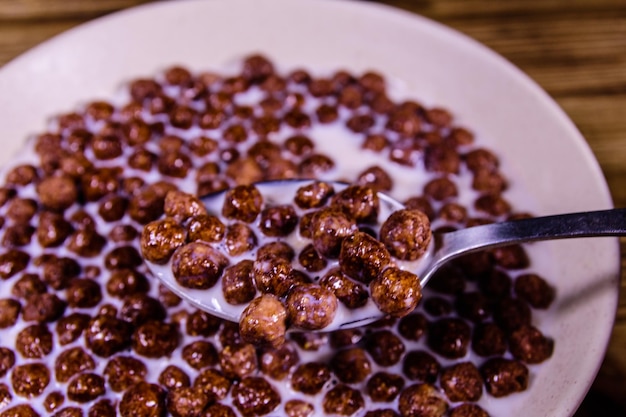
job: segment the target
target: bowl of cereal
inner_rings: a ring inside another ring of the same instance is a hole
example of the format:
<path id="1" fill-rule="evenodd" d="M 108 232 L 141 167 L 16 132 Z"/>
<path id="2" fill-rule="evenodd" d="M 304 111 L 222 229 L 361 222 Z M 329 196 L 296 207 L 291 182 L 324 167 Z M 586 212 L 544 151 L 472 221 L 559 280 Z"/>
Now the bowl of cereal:
<path id="1" fill-rule="evenodd" d="M 464 257 L 431 279 L 415 312 L 347 331 L 290 333 L 274 346 L 259 346 L 242 339 L 238 326 L 189 306 L 153 278 L 142 257 L 140 238 L 146 226 L 171 214 L 165 201 L 180 192 L 197 196 L 266 180 L 296 178 L 343 181 L 385 192 L 428 217 L 434 229 L 449 230 L 513 218 L 609 208 L 612 202 L 597 162 L 572 122 L 534 82 L 501 57 L 467 37 L 424 18 L 379 5 L 346 1 L 280 0 L 188 1 L 145 5 L 93 21 L 43 43 L 0 69 L 0 106 L 5 150 L 1 159 L 0 341 L 1 407 L 35 415 L 88 411 L 94 415 L 170 415 L 537 416 L 572 416 L 596 375 L 611 331 L 617 301 L 618 245 L 614 239 L 584 239 L 513 246 Z M 276 271 L 259 271 L 260 259 L 280 257 L 286 283 L 321 287 L 348 310 L 362 303 L 369 278 L 331 266 L 338 256 L 336 244 L 326 252 L 307 244 L 309 206 L 300 207 L 286 229 L 255 230 L 254 219 L 219 217 L 220 212 L 194 213 L 177 225 L 181 243 L 225 250 L 235 283 L 217 294 L 233 305 L 280 293 Z M 357 220 L 348 235 L 368 239 L 367 218 Z M 203 289 L 222 290 L 226 272 Z M 283 222 L 267 216 L 270 227 Z"/>

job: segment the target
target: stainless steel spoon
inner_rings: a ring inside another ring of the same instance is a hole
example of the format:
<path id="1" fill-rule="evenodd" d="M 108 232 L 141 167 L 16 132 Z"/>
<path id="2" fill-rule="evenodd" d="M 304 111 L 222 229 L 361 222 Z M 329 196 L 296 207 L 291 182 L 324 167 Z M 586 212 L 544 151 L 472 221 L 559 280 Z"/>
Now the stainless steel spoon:
<path id="1" fill-rule="evenodd" d="M 401 264 L 402 268 L 409 269 L 420 277 L 421 286 L 424 287 L 438 269 L 451 260 L 465 254 L 485 249 L 532 241 L 587 237 L 612 236 L 626 236 L 626 209 L 612 209 L 608 210 L 574 213 L 532 218 L 482 225 L 456 231 L 436 234 L 437 248 L 432 243 L 428 251 L 417 261 Z M 223 298 L 220 282 L 208 290 L 196 290 L 185 288 L 178 283 L 173 275 L 170 264 L 158 265 L 146 261 L 147 265 L 156 277 L 173 292 L 191 304 L 207 312 L 230 321 L 238 322 L 246 305 L 229 305 Z M 370 299 L 364 307 L 358 309 L 350 310 L 340 303 L 333 322 L 322 331 L 352 328 L 368 324 L 377 320 L 384 316 Z M 313 180 L 285 180 L 283 181 L 271 181 L 255 184 L 262 194 L 266 203 L 271 205 L 291 203 L 297 189 Z M 383 222 L 392 212 L 404 208 L 403 204 L 382 193 L 378 193 L 381 204 L 379 223 Z M 203 201 L 211 213 L 220 213 L 226 191 L 203 197 Z M 348 184 L 337 182 L 331 182 L 338 192 Z M 298 246 L 297 236 L 289 243 Z"/>

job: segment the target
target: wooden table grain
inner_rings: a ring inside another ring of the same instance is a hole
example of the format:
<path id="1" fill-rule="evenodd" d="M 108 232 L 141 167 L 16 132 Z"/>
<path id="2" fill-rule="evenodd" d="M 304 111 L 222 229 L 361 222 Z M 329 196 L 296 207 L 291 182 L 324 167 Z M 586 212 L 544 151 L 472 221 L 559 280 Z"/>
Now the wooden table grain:
<path id="1" fill-rule="evenodd" d="M 417 13 L 452 27 L 485 44 L 505 57 L 525 72 L 545 89 L 567 113 L 585 137 L 601 166 L 617 207 L 626 207 L 626 0 L 383 0 L 379 2 Z M 88 20 L 124 8 L 147 2 L 147 0 L 0 0 L 0 66 L 28 49 L 53 36 Z M 613 334 L 602 366 L 592 388 L 575 416 L 626 416 L 626 292 L 622 291 Z M 626 239 L 622 239 L 622 279 L 626 273 Z"/>

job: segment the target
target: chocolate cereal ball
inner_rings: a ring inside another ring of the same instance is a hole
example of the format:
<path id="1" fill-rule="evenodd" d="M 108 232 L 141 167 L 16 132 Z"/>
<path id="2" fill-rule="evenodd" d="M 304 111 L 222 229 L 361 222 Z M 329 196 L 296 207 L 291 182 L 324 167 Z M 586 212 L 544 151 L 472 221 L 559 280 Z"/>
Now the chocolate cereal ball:
<path id="1" fill-rule="evenodd" d="M 336 353 L 330 361 L 330 365 L 338 379 L 345 383 L 357 383 L 365 380 L 370 373 L 372 368 L 370 360 L 365 350 L 359 347 L 347 348 Z"/>
<path id="2" fill-rule="evenodd" d="M 348 215 L 349 218 L 353 219 L 358 223 L 369 223 L 376 222 L 380 207 L 380 203 L 377 192 L 372 188 L 366 186 L 354 185 L 349 186 L 332 197 L 331 206 L 339 209 Z"/>
<path id="3" fill-rule="evenodd" d="M 424 213 L 418 210 L 404 209 L 392 213 L 386 221 L 382 224 L 380 232 L 380 240 L 394 257 L 403 260 L 415 260 L 422 256 L 428 249 L 432 236 L 429 219 Z"/>
<path id="4" fill-rule="evenodd" d="M 427 342 L 429 347 L 438 354 L 451 359 L 464 357 L 469 347 L 471 330 L 470 327 L 464 320 L 457 318 L 444 318 L 432 323 L 429 328 Z"/>
<path id="5" fill-rule="evenodd" d="M 324 287 L 314 284 L 306 284 L 304 285 L 298 285 L 289 291 L 286 302 L 290 323 L 294 326 L 306 330 L 319 330 L 328 326 L 334 319 L 338 304 L 337 299 L 332 291 Z"/>
<path id="6" fill-rule="evenodd" d="M 304 209 L 319 208 L 325 205 L 328 200 L 334 193 L 334 189 L 332 185 L 328 183 L 319 181 L 315 181 L 303 186 L 298 189 L 295 196 L 294 201 L 299 207 Z"/>
<path id="7" fill-rule="evenodd" d="M 478 401 L 481 397 L 483 384 L 481 374 L 474 364 L 470 362 L 461 362 L 444 369 L 441 375 L 441 385 L 448 399 L 453 402 L 466 401 Z"/>
<path id="8" fill-rule="evenodd" d="M 68 398 L 73 401 L 81 403 L 84 403 L 92 401 L 105 393 L 105 384 L 104 380 L 100 375 L 93 373 L 83 373 L 74 378 L 69 384 L 67 390 Z"/>
<path id="9" fill-rule="evenodd" d="M 242 314 L 240 320 L 239 325 L 241 336 L 246 342 L 258 345 L 270 345 L 276 347 L 281 346 L 285 340 L 287 314 L 287 310 L 276 296 L 269 294 L 264 294 L 259 297 L 255 298 L 246 308 Z"/>
<path id="10" fill-rule="evenodd" d="M 400 395 L 398 405 L 398 409 L 403 417 L 441 417 L 445 416 L 448 409 L 448 405 L 446 401 L 433 385 L 424 383 L 412 385 L 406 388 Z"/>
<path id="11" fill-rule="evenodd" d="M 251 185 L 240 185 L 226 192 L 224 199 L 224 204 L 222 209 L 222 213 L 226 218 L 238 220 L 246 223 L 250 223 L 254 221 L 261 211 L 263 202 L 263 197 L 257 188 Z"/>
<path id="12" fill-rule="evenodd" d="M 161 387 L 155 384 L 151 384 L 143 381 L 135 384 L 126 391 L 122 397 L 119 406 L 119 411 L 122 416 L 133 416 L 160 417 L 166 414 L 165 394 Z"/>
<path id="13" fill-rule="evenodd" d="M 186 220 L 191 217 L 208 214 L 206 208 L 200 199 L 190 194 L 177 190 L 173 190 L 166 193 L 164 204 L 164 212 L 167 216 L 171 217 L 180 222 Z"/>
<path id="14" fill-rule="evenodd" d="M 374 402 L 391 402 L 396 398 L 404 387 L 405 381 L 402 376 L 384 372 L 378 372 L 369 379 L 366 386 L 367 393 Z"/>
<path id="15" fill-rule="evenodd" d="M 199 289 L 207 289 L 213 287 L 217 281 L 221 276 L 224 269 L 229 263 L 228 259 L 219 251 L 208 244 L 200 241 L 196 241 L 188 244 L 177 249 L 172 256 L 172 271 L 178 283 L 186 288 Z"/>
<path id="16" fill-rule="evenodd" d="M 516 392 L 520 392 L 526 390 L 528 385 L 529 373 L 528 368 L 521 362 L 504 358 L 490 358 L 479 368 L 484 381 L 487 392 L 494 397 L 498 398 L 506 396 Z"/>
<path id="17" fill-rule="evenodd" d="M 253 268 L 254 262 L 250 260 L 243 260 L 225 269 L 222 277 L 222 292 L 227 303 L 235 305 L 248 303 L 254 298 L 257 292 L 254 282 L 253 273 Z"/>
<path id="18" fill-rule="evenodd" d="M 383 313 L 391 315 L 395 317 L 401 317 L 405 316 L 415 309 L 422 297 L 420 281 L 416 275 L 408 271 L 405 271 L 395 267 L 389 267 L 380 273 L 370 284 L 370 291 L 372 299 L 377 306 Z"/>
<path id="19" fill-rule="evenodd" d="M 307 394 L 312 395 L 319 393 L 331 377 L 331 371 L 326 364 L 319 362 L 309 362 L 300 365 L 296 368 L 291 377 L 291 385 L 294 390 Z"/>
<path id="20" fill-rule="evenodd" d="M 219 242 L 224 238 L 226 231 L 226 227 L 218 217 L 208 214 L 199 215 L 191 217 L 187 225 L 187 231 L 189 240 L 192 241 L 201 240 L 206 242 L 215 243 Z"/>
<path id="21" fill-rule="evenodd" d="M 274 410 L 281 402 L 281 398 L 279 393 L 268 381 L 261 377 L 248 377 L 241 380 L 233 389 L 232 395 L 234 405 L 244 417 L 250 417 L 268 414 Z"/>
<path id="22" fill-rule="evenodd" d="M 368 284 L 381 273 L 384 268 L 390 263 L 391 257 L 384 245 L 368 234 L 360 231 L 356 231 L 351 236 L 347 236 L 342 242 L 339 257 L 339 264 L 342 272 L 350 277 L 363 283 Z"/>
<path id="23" fill-rule="evenodd" d="M 288 342 L 278 348 L 266 347 L 260 351 L 259 360 L 259 367 L 262 372 L 271 378 L 277 380 L 282 380 L 288 375 L 292 367 L 299 363 L 299 357 L 298 352 L 293 343 Z"/>
<path id="24" fill-rule="evenodd" d="M 29 398 L 33 398 L 41 395 L 50 382 L 50 372 L 47 366 L 42 363 L 35 362 L 17 366 L 13 370 L 11 376 L 11 382 L 14 392 L 21 397 Z"/>
<path id="25" fill-rule="evenodd" d="M 327 207 L 319 210 L 313 215 L 309 228 L 312 234 L 313 245 L 320 254 L 326 257 L 333 258 L 338 258 L 340 251 L 342 242 L 344 238 L 353 234 L 357 230 L 355 221 L 338 208 Z"/>
<path id="26" fill-rule="evenodd" d="M 143 256 L 148 261 L 159 264 L 164 264 L 168 262 L 175 250 L 185 244 L 186 238 L 186 234 L 185 230 L 179 223 L 174 220 L 169 218 L 159 220 L 149 223 L 143 230 L 141 236 L 141 248 Z"/>
<path id="27" fill-rule="evenodd" d="M 291 205 L 281 205 L 279 206 L 265 208 L 261 213 L 259 227 L 263 234 L 270 237 L 285 237 L 292 233 L 298 222 L 298 217 L 294 209 Z"/>
<path id="28" fill-rule="evenodd" d="M 554 341 L 546 336 L 538 329 L 531 325 L 523 325 L 511 333 L 509 340 L 509 349 L 515 358 L 522 361 L 527 364 L 537 364 L 542 362 L 551 357 L 554 347 Z"/>
<path id="29" fill-rule="evenodd" d="M 326 273 L 319 282 L 320 285 L 330 290 L 334 293 L 338 300 L 342 302 L 347 308 L 354 309 L 364 306 L 369 298 L 368 290 L 363 286 L 351 280 L 343 274 L 339 268 L 334 268 Z"/>
<path id="30" fill-rule="evenodd" d="M 324 397 L 322 405 L 323 409 L 326 414 L 334 414 L 346 416 L 353 415 L 364 407 L 365 403 L 360 391 L 343 384 L 339 384 L 327 391 Z"/>

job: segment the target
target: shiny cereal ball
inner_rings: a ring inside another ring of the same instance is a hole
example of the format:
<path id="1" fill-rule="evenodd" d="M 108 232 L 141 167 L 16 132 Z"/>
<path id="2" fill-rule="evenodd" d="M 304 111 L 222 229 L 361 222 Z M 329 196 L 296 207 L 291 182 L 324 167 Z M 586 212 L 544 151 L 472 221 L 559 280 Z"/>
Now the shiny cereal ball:
<path id="1" fill-rule="evenodd" d="M 188 237 L 190 241 L 202 240 L 203 241 L 214 243 L 220 242 L 224 238 L 226 231 L 226 227 L 218 217 L 208 214 L 204 214 L 191 217 L 187 225 Z"/>
<path id="2" fill-rule="evenodd" d="M 298 223 L 298 217 L 294 209 L 291 205 L 281 205 L 279 206 L 265 208 L 261 213 L 259 227 L 262 233 L 271 237 L 282 237 L 287 236 L 293 232 Z"/>
<path id="3" fill-rule="evenodd" d="M 299 357 L 298 352 L 293 343 L 288 342 L 278 348 L 264 347 L 261 351 L 259 357 L 259 368 L 264 374 L 275 380 L 283 380 L 290 372 L 291 368 L 299 363 Z"/>
<path id="4" fill-rule="evenodd" d="M 52 350 L 53 336 L 45 324 L 39 324 L 26 327 L 17 334 L 15 342 L 16 349 L 24 358 L 41 358 L 48 355 Z"/>
<path id="5" fill-rule="evenodd" d="M 416 380 L 420 382 L 433 383 L 437 380 L 441 367 L 441 366 L 435 357 L 426 351 L 420 350 L 412 350 L 404 357 L 402 369 L 403 374 L 410 380 Z"/>
<path id="6" fill-rule="evenodd" d="M 196 241 L 188 244 L 177 249 L 172 257 L 172 269 L 174 276 L 179 284 L 187 288 L 200 289 L 207 289 L 213 287 L 217 281 L 221 276 L 224 269 L 229 263 L 228 258 L 208 244 L 200 241 Z"/>
<path id="7" fill-rule="evenodd" d="M 179 387 L 168 391 L 166 401 L 168 411 L 173 416 L 199 416 L 212 399 L 208 394 L 204 393 L 201 389 L 192 387 Z"/>
<path id="8" fill-rule="evenodd" d="M 312 416 L 315 410 L 313 405 L 307 402 L 302 400 L 294 399 L 295 400 L 290 400 L 285 403 L 285 412 L 288 417 L 308 417 Z"/>
<path id="9" fill-rule="evenodd" d="M 294 198 L 294 201 L 299 207 L 304 209 L 319 208 L 325 205 L 328 200 L 334 193 L 334 189 L 332 185 L 328 183 L 319 181 L 315 181 L 311 183 L 303 186 L 298 189 Z"/>
<path id="10" fill-rule="evenodd" d="M 554 341 L 546 336 L 538 329 L 531 325 L 523 325 L 511 333 L 509 340 L 509 349 L 515 358 L 522 361 L 527 364 L 537 364 L 542 362 L 551 357 L 554 347 Z"/>
<path id="11" fill-rule="evenodd" d="M 246 252 L 251 251 L 257 244 L 257 238 L 253 230 L 246 224 L 237 222 L 228 226 L 226 230 L 224 241 L 224 245 L 229 255 L 234 256 L 242 255 Z"/>
<path id="12" fill-rule="evenodd" d="M 138 354 L 150 358 L 157 358 L 170 355 L 179 344 L 180 336 L 178 326 L 172 323 L 166 323 L 159 321 L 153 320 L 147 322 L 136 328 L 132 336 L 132 348 Z"/>
<path id="13" fill-rule="evenodd" d="M 165 393 L 161 387 L 155 384 L 151 384 L 147 382 L 141 381 L 129 388 L 123 395 L 119 405 L 119 411 L 122 416 L 135 416 L 139 415 L 149 417 L 158 417 L 166 414 Z"/>
<path id="14" fill-rule="evenodd" d="M 266 244 L 260 247 L 257 251 L 257 259 L 260 259 L 266 256 L 274 256 L 285 259 L 291 261 L 294 259 L 295 255 L 294 249 L 288 244 L 284 242 L 280 241 L 274 241 Z"/>
<path id="15" fill-rule="evenodd" d="M 325 207 L 319 210 L 312 217 L 309 229 L 312 235 L 313 244 L 316 250 L 323 256 L 336 259 L 339 255 L 343 239 L 351 235 L 357 230 L 355 221 L 338 208 Z"/>
<path id="16" fill-rule="evenodd" d="M 131 342 L 132 326 L 128 323 L 120 319 L 106 315 L 99 315 L 90 320 L 84 332 L 85 341 L 88 348 L 95 354 L 102 357 L 108 357 L 129 347 Z"/>
<path id="17" fill-rule="evenodd" d="M 186 238 L 185 229 L 172 219 L 166 218 L 149 223 L 143 230 L 141 236 L 141 250 L 144 258 L 149 261 L 159 264 L 164 264 L 168 262 L 175 250 L 185 244 Z"/>
<path id="18" fill-rule="evenodd" d="M 249 417 L 268 414 L 281 404 L 281 397 L 277 390 L 266 380 L 261 377 L 246 377 L 239 382 L 233 389 L 232 396 L 234 405 L 244 417 Z"/>
<path id="19" fill-rule="evenodd" d="M 326 414 L 353 415 L 364 407 L 365 403 L 360 391 L 344 384 L 339 384 L 328 391 L 324 396 L 322 405 L 323 409 Z"/>
<path id="20" fill-rule="evenodd" d="M 158 380 L 159 384 L 160 384 L 167 389 L 170 390 L 177 388 L 190 386 L 190 379 L 188 375 L 180 368 L 174 365 L 168 365 L 160 374 Z"/>
<path id="21" fill-rule="evenodd" d="M 370 291 L 372 299 L 379 309 L 384 313 L 397 317 L 401 317 L 405 316 L 415 309 L 422 297 L 421 287 L 419 279 L 415 274 L 395 267 L 389 267 L 379 274 L 370 284 Z"/>
<path id="22" fill-rule="evenodd" d="M 84 403 L 92 401 L 104 394 L 106 389 L 104 380 L 101 376 L 94 373 L 83 373 L 74 378 L 69 384 L 67 390 L 68 398 L 73 401 L 81 403 Z"/>
<path id="23" fill-rule="evenodd" d="M 483 389 L 483 383 L 481 375 L 479 371 L 473 363 L 469 362 L 462 362 L 453 365 L 443 370 L 440 380 L 443 389 L 446 395 L 451 402 L 468 401 L 475 402 L 481 398 Z"/>
<path id="24" fill-rule="evenodd" d="M 174 218 L 179 221 L 183 221 L 194 216 L 205 215 L 208 213 L 206 208 L 200 199 L 190 194 L 177 190 L 173 190 L 166 193 L 164 204 L 164 211 L 166 215 Z"/>
<path id="25" fill-rule="evenodd" d="M 87 370 L 93 370 L 96 365 L 94 359 L 80 347 L 74 347 L 65 350 L 59 354 L 55 362 L 54 369 L 56 380 L 60 382 L 67 382 L 75 375 Z"/>
<path id="26" fill-rule="evenodd" d="M 117 356 L 110 359 L 104 369 L 103 374 L 112 390 L 116 392 L 122 392 L 136 383 L 144 380 L 147 373 L 147 368 L 145 364 L 138 359 L 128 356 Z"/>
<path id="27" fill-rule="evenodd" d="M 331 204 L 332 207 L 337 207 L 358 223 L 369 223 L 377 221 L 378 214 L 380 207 L 380 202 L 377 192 L 372 188 L 366 186 L 356 185 L 349 186 L 332 197 Z"/>
<path id="28" fill-rule="evenodd" d="M 325 385 L 331 378 L 331 370 L 326 364 L 319 362 L 307 362 L 309 363 L 300 364 L 294 371 L 291 376 L 291 385 L 294 390 L 310 395 L 314 395 L 320 392 Z"/>
<path id="29" fill-rule="evenodd" d="M 214 397 L 219 400 L 223 400 L 228 394 L 231 388 L 233 381 L 222 374 L 219 370 L 212 368 L 208 368 L 201 371 L 193 382 L 193 387 L 201 389 L 205 393 L 212 397 Z"/>
<path id="30" fill-rule="evenodd" d="M 295 283 L 293 272 L 293 268 L 291 262 L 281 257 L 270 254 L 265 254 L 256 259 L 253 264 L 253 276 L 256 286 L 261 292 L 273 294 L 279 297 L 284 297 Z"/>
<path id="31" fill-rule="evenodd" d="M 430 324 L 427 343 L 430 348 L 437 353 L 447 358 L 451 359 L 464 357 L 469 347 L 471 332 L 470 324 L 459 318 L 444 318 Z"/>
<path id="32" fill-rule="evenodd" d="M 225 195 L 222 213 L 226 218 L 238 220 L 246 223 L 250 223 L 254 221 L 261 211 L 263 202 L 263 197 L 257 188 L 251 185 L 240 185 L 228 191 Z"/>
<path id="33" fill-rule="evenodd" d="M 399 395 L 400 391 L 404 388 L 405 382 L 404 378 L 402 376 L 386 372 L 376 372 L 367 382 L 366 389 L 371 399 L 375 402 L 391 402 Z"/>
<path id="34" fill-rule="evenodd" d="M 253 275 L 253 261 L 249 260 L 242 260 L 236 264 L 226 268 L 222 277 L 222 290 L 226 302 L 235 305 L 249 303 L 255 296 L 257 291 L 255 285 Z"/>
<path id="35" fill-rule="evenodd" d="M 264 56 L 259 54 L 255 54 L 247 57 L 244 61 L 242 71 L 242 76 L 247 80 L 254 83 L 260 83 L 270 76 L 274 74 L 274 67 L 272 62 Z"/>
<path id="36" fill-rule="evenodd" d="M 429 384 L 415 384 L 405 388 L 400 395 L 398 404 L 398 408 L 402 416 L 406 416 L 415 417 L 419 416 L 436 417 L 442 417 L 446 415 L 448 408 L 447 402 L 434 386 Z"/>
<path id="37" fill-rule="evenodd" d="M 479 368 L 484 381 L 487 392 L 494 397 L 498 398 L 506 396 L 516 392 L 521 392 L 526 390 L 528 386 L 529 374 L 528 368 L 520 361 L 503 358 L 490 358 Z"/>
<path id="38" fill-rule="evenodd" d="M 343 274 L 339 268 L 334 268 L 326 273 L 319 282 L 320 285 L 330 290 L 334 293 L 338 300 L 342 302 L 347 308 L 354 309 L 364 306 L 367 302 L 369 295 L 365 287 L 351 280 Z"/>
<path id="39" fill-rule="evenodd" d="M 429 219 L 423 212 L 417 210 L 403 209 L 392 213 L 386 221 L 382 224 L 380 232 L 380 239 L 391 254 L 393 256 L 399 259 L 412 261 L 417 259 L 425 253 L 428 249 L 432 236 Z"/>
<path id="40" fill-rule="evenodd" d="M 33 398 L 41 395 L 50 382 L 50 372 L 47 366 L 42 363 L 34 362 L 16 366 L 11 373 L 11 382 L 14 392 L 21 397 L 29 398 Z"/>
<path id="41" fill-rule="evenodd" d="M 219 359 L 220 367 L 226 377 L 237 379 L 240 379 L 250 375 L 256 373 L 258 366 L 257 352 L 254 345 L 247 343 L 249 344 L 230 345 L 223 348 L 219 355 Z"/>
<path id="42" fill-rule="evenodd" d="M 337 299 L 333 292 L 326 288 L 315 284 L 305 284 L 296 286 L 289 293 L 286 301 L 290 323 L 296 327 L 307 330 L 318 330 L 327 327 L 333 320 L 335 316 L 338 304 Z"/>
<path id="43" fill-rule="evenodd" d="M 384 268 L 391 262 L 391 256 L 383 244 L 368 234 L 357 230 L 355 233 L 345 238 L 342 242 L 339 257 L 339 264 L 342 272 L 350 277 L 363 283 L 368 284 L 381 273 Z"/>
<path id="44" fill-rule="evenodd" d="M 264 294 L 259 297 L 255 298 L 245 309 L 240 318 L 239 327 L 240 334 L 244 341 L 257 345 L 270 345 L 276 347 L 281 346 L 285 341 L 287 310 L 278 298 L 270 294 Z"/>

